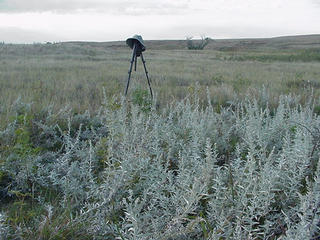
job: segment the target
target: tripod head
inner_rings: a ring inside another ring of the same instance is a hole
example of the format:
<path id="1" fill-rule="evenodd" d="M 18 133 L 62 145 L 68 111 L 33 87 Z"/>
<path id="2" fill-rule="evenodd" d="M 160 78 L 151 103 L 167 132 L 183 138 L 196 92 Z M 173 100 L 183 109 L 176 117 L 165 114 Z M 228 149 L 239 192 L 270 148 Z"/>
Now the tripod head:
<path id="1" fill-rule="evenodd" d="M 136 56 L 140 56 L 142 52 L 146 50 L 146 48 L 144 44 L 144 42 L 141 35 L 134 35 L 132 38 L 128 38 L 126 41 L 126 43 L 130 48 L 134 50 Z"/>

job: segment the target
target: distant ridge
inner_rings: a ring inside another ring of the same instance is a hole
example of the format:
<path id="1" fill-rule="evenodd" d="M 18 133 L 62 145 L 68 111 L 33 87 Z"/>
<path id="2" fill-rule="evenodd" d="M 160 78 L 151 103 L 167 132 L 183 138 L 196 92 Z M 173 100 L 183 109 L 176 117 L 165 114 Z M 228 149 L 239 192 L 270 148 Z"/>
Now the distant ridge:
<path id="1" fill-rule="evenodd" d="M 220 50 L 224 51 L 241 50 L 245 50 L 249 49 L 254 50 L 282 50 L 303 49 L 320 48 L 320 34 L 314 34 L 310 35 L 283 36 L 268 38 L 251 38 L 229 39 L 214 39 L 207 45 L 205 49 Z M 145 41 L 147 49 L 160 50 L 179 50 L 186 49 L 186 40 L 147 40 Z M 125 41 L 99 42 L 88 42 L 75 41 L 71 42 L 65 42 L 61 44 L 71 44 L 85 46 L 104 48 L 115 48 L 113 49 L 126 48 Z"/>

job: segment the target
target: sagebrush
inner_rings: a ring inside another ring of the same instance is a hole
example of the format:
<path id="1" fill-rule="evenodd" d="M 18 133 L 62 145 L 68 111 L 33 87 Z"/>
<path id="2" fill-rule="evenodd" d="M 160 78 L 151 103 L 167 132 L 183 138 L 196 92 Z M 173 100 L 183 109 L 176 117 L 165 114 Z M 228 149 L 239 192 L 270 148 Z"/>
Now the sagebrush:
<path id="1" fill-rule="evenodd" d="M 0 237 L 7 239 L 213 239 L 319 239 L 320 169 L 319 163 L 320 117 L 313 112 L 314 100 L 302 106 L 295 97 L 282 96 L 276 108 L 270 108 L 267 101 L 250 99 L 233 103 L 218 110 L 208 102 L 204 104 L 195 95 L 183 101 L 173 103 L 161 110 L 155 109 L 151 103 L 147 112 L 141 104 L 130 104 L 124 99 L 114 99 L 104 102 L 97 114 L 92 115 L 88 112 L 75 115 L 68 107 L 57 112 L 49 108 L 34 113 L 29 106 L 18 101 L 14 107 L 16 114 L 0 135 L 1 161 L 0 183 L 1 191 Z"/>

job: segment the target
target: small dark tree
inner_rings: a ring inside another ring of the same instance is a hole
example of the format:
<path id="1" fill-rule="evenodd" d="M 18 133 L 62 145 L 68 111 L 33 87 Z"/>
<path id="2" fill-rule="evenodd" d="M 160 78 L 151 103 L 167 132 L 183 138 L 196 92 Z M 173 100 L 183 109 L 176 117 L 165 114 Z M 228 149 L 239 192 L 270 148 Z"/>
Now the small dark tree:
<path id="1" fill-rule="evenodd" d="M 203 50 L 206 45 L 208 44 L 211 39 L 208 37 L 203 36 L 202 35 L 201 40 L 192 40 L 193 37 L 188 37 L 186 38 L 187 44 L 187 48 L 190 50 Z"/>

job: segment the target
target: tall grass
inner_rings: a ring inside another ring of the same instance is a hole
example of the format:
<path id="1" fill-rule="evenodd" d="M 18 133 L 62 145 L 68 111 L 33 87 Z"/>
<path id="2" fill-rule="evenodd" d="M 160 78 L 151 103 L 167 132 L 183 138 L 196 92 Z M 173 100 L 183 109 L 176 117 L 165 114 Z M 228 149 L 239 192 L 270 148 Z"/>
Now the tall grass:
<path id="1" fill-rule="evenodd" d="M 13 45 L 1 44 L 0 49 L 1 58 L 0 63 L 0 115 L 1 119 L 7 119 L 10 114 L 10 107 L 19 96 L 23 102 L 33 102 L 33 107 L 39 109 L 43 106 L 54 104 L 57 108 L 68 105 L 76 111 L 97 111 L 103 99 L 102 89 L 104 88 L 108 96 L 122 93 L 125 87 L 130 57 L 130 49 L 106 47 L 102 44 L 57 43 L 56 44 Z M 210 95 L 217 107 L 236 97 L 244 99 L 246 95 L 256 94 L 265 86 L 273 95 L 270 100 L 270 104 L 277 104 L 279 95 L 291 93 L 300 94 L 302 103 L 311 94 L 312 88 L 314 96 L 319 97 L 320 63 L 312 61 L 303 62 L 273 61 L 262 62 L 249 57 L 257 55 L 259 57 L 273 53 L 267 52 L 237 52 L 233 53 L 209 50 L 198 51 L 178 50 L 149 50 L 145 53 L 146 63 L 151 76 L 152 86 L 161 107 L 175 99 L 181 100 L 190 94 L 190 89 L 198 82 L 200 86 L 199 94 L 202 99 L 206 99 L 208 86 Z M 138 71 L 133 73 L 133 77 L 129 90 L 129 95 L 136 89 L 147 89 L 147 82 L 144 75 L 142 64 L 138 63 Z M 244 57 L 243 61 L 239 61 L 238 57 Z M 286 51 L 275 54 L 288 54 Z"/>

